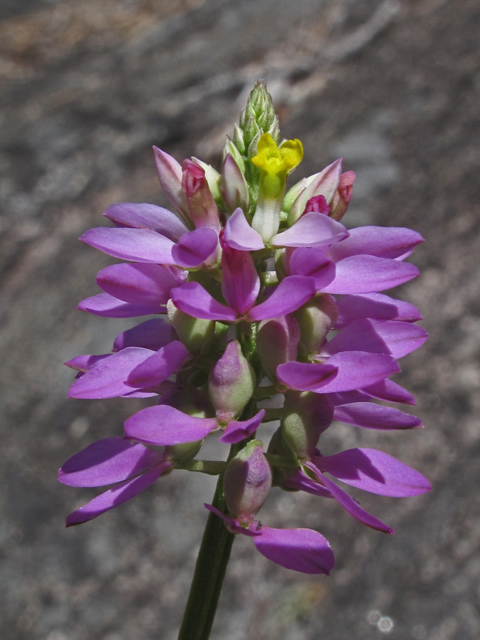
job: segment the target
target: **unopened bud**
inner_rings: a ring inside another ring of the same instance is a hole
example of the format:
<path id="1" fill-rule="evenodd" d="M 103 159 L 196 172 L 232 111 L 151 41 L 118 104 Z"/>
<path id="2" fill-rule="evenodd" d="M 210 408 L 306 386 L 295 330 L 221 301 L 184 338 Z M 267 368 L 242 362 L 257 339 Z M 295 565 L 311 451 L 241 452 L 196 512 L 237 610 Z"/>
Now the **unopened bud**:
<path id="1" fill-rule="evenodd" d="M 205 177 L 207 181 L 210 191 L 217 205 L 221 207 L 223 203 L 220 187 L 221 177 L 218 171 L 217 171 L 210 165 L 196 158 L 192 158 L 193 161 L 205 171 Z"/>
<path id="2" fill-rule="evenodd" d="M 213 338 L 215 329 L 215 321 L 195 318 L 177 308 L 171 299 L 167 304 L 167 310 L 169 319 L 177 333 L 180 340 L 191 354 L 197 354 L 207 348 Z"/>
<path id="3" fill-rule="evenodd" d="M 301 337 L 300 338 L 299 350 L 302 355 L 310 355 L 318 353 L 325 340 L 328 333 L 337 322 L 339 311 L 334 299 L 330 294 L 318 294 L 314 298 L 304 305 L 298 310 L 294 314 L 299 324 Z"/>
<path id="4" fill-rule="evenodd" d="M 306 186 L 297 197 L 291 206 L 288 218 L 288 225 L 291 226 L 304 214 L 308 201 L 315 196 L 323 195 L 327 205 L 330 205 L 338 188 L 341 174 L 342 160 L 339 159 L 327 167 L 322 171 L 306 179 Z"/>
<path id="5" fill-rule="evenodd" d="M 291 459 L 292 463 L 292 467 L 285 466 L 276 466 L 274 463 L 272 467 L 273 485 L 277 486 L 282 486 L 284 482 L 292 474 L 292 468 L 295 468 L 296 459 L 293 454 L 290 448 L 283 442 L 282 431 L 280 426 L 274 433 L 270 441 L 268 448 L 268 454 L 279 456 L 285 459 Z"/>
<path id="6" fill-rule="evenodd" d="M 330 211 L 330 207 L 328 205 L 324 196 L 322 195 L 318 195 L 310 199 L 306 204 L 305 213 L 315 212 L 316 213 L 320 213 L 328 215 Z"/>
<path id="7" fill-rule="evenodd" d="M 224 489 L 227 506 L 230 512 L 242 524 L 249 524 L 253 521 L 256 514 L 263 505 L 269 493 L 272 483 L 272 472 L 270 466 L 263 453 L 262 443 L 256 440 L 252 440 L 231 460 L 224 474 Z"/>
<path id="8" fill-rule="evenodd" d="M 284 408 L 284 416 L 281 423 L 283 441 L 299 459 L 309 459 L 315 455 L 315 450 L 320 436 L 328 427 L 331 423 L 333 418 L 333 405 L 326 395 L 307 392 L 290 391 L 286 393 Z"/>
<path id="9" fill-rule="evenodd" d="M 238 150 L 241 154 L 244 154 L 246 149 L 245 144 L 244 138 L 242 130 L 237 123 L 234 125 L 233 142 Z"/>
<path id="10" fill-rule="evenodd" d="M 245 163 L 243 158 L 241 154 L 233 142 L 228 138 L 223 151 L 223 158 L 224 162 L 228 155 L 231 155 L 233 159 L 242 173 L 243 175 L 245 172 Z"/>
<path id="11" fill-rule="evenodd" d="M 329 216 L 338 221 L 340 221 L 346 212 L 353 194 L 353 185 L 357 176 L 354 171 L 349 171 L 342 174 L 340 180 L 337 193 L 335 195 L 332 204 L 332 208 Z"/>
<path id="12" fill-rule="evenodd" d="M 249 192 L 246 180 L 237 163 L 229 153 L 225 159 L 222 168 L 222 191 L 224 200 L 228 210 L 233 212 L 237 207 L 241 207 L 243 211 L 248 211 L 249 201 Z"/>
<path id="13" fill-rule="evenodd" d="M 300 338 L 300 330 L 297 321 L 291 316 L 283 316 L 269 320 L 265 320 L 260 323 L 257 335 L 257 350 L 266 374 L 273 382 L 277 382 L 276 371 L 277 367 L 281 364 L 296 360 L 297 356 L 297 349 Z"/>
<path id="14" fill-rule="evenodd" d="M 253 369 L 244 356 L 238 341 L 234 340 L 228 343 L 224 353 L 214 366 L 209 375 L 208 386 L 210 398 L 215 408 L 217 418 L 222 425 L 239 416 L 251 398 L 256 384 L 256 377 Z"/>
<path id="15" fill-rule="evenodd" d="M 187 221 L 188 209 L 185 194 L 182 189 L 182 169 L 179 163 L 170 155 L 155 146 L 153 147 L 156 166 L 161 188 L 166 197 L 175 209 L 181 214 L 184 221 Z"/>
<path id="16" fill-rule="evenodd" d="M 220 229 L 220 222 L 218 208 L 214 198 L 209 188 L 204 169 L 194 162 L 187 159 L 182 166 L 183 173 L 182 178 L 182 188 L 185 194 L 187 202 L 189 215 L 196 228 L 205 227 L 211 228 L 218 232 Z"/>
<path id="17" fill-rule="evenodd" d="M 197 454 L 200 450 L 204 440 L 190 442 L 174 445 L 166 446 L 164 450 L 164 459 L 173 461 L 174 462 L 184 463 L 194 459 Z"/>

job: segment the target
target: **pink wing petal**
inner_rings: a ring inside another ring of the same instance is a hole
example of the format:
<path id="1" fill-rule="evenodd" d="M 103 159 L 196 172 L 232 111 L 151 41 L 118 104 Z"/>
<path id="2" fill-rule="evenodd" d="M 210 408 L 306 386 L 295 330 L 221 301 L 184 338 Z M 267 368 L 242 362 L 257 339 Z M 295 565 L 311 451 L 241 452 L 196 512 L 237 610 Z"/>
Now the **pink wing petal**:
<path id="1" fill-rule="evenodd" d="M 289 267 L 291 275 L 300 275 L 313 277 L 317 291 L 322 290 L 334 280 L 336 271 L 335 265 L 323 249 L 305 248 L 296 249 L 292 254 L 289 261 Z"/>
<path id="2" fill-rule="evenodd" d="M 108 294 L 133 305 L 156 308 L 157 310 L 167 303 L 170 297 L 170 290 L 179 285 L 169 271 L 160 265 L 143 263 L 137 264 L 128 264 L 124 263 L 110 266 L 100 271 L 97 278 L 97 284 Z"/>
<path id="3" fill-rule="evenodd" d="M 370 294 L 346 295 L 336 300 L 339 313 L 338 319 L 335 328 L 340 329 L 344 327 L 349 323 L 360 318 L 370 318 L 382 320 L 394 320 L 408 322 L 414 322 L 422 319 L 420 312 L 414 306 L 407 302 L 391 298 L 385 294 L 375 293 Z"/>
<path id="4" fill-rule="evenodd" d="M 176 214 L 164 208 L 152 204 L 138 203 L 119 203 L 111 206 L 107 209 L 103 215 L 120 227 L 141 228 L 152 230 L 176 242 L 182 235 L 188 231 L 186 227 Z"/>
<path id="5" fill-rule="evenodd" d="M 158 466 L 142 475 L 133 479 L 128 480 L 101 494 L 85 505 L 68 516 L 66 522 L 67 527 L 80 524 L 95 518 L 101 515 L 107 511 L 129 500 L 146 489 L 157 480 L 159 476 L 171 466 L 171 462 L 166 462 L 162 465 Z"/>
<path id="6" fill-rule="evenodd" d="M 154 387 L 168 378 L 180 368 L 183 364 L 191 355 L 180 341 L 174 340 L 163 347 L 146 359 L 138 364 L 129 374 L 127 380 L 127 385 L 138 389 Z"/>
<path id="7" fill-rule="evenodd" d="M 128 347 L 100 361 L 80 378 L 75 381 L 71 387 L 68 396 L 72 398 L 97 399 L 116 397 L 132 392 L 132 387 L 127 385 L 126 381 L 131 371 L 142 362 L 152 356 L 153 352 L 148 349 L 133 347 Z"/>
<path id="8" fill-rule="evenodd" d="M 295 473 L 289 476 L 287 480 L 283 482 L 282 486 L 290 489 L 301 490 L 308 493 L 322 497 L 331 498 L 332 496 L 329 491 L 318 482 L 310 478 L 299 468 Z"/>
<path id="9" fill-rule="evenodd" d="M 375 398 L 389 402 L 402 403 L 412 405 L 416 404 L 414 397 L 405 389 L 391 380 L 385 379 L 361 389 L 362 391 Z"/>
<path id="10" fill-rule="evenodd" d="M 336 262 L 350 256 L 354 256 L 362 254 L 370 255 L 385 258 L 394 258 L 405 257 L 410 254 L 414 247 L 418 244 L 424 241 L 420 234 L 408 228 L 365 226 L 349 230 L 349 237 L 342 242 L 331 247 L 331 251 L 332 259 Z"/>
<path id="11" fill-rule="evenodd" d="M 332 355 L 340 352 L 361 350 L 372 353 L 380 353 L 389 354 L 398 359 L 420 347 L 429 336 L 423 328 L 413 324 L 398 321 L 376 320 L 365 318 L 361 318 L 350 323 L 343 329 L 329 342 L 322 347 L 320 355 Z"/>
<path id="12" fill-rule="evenodd" d="M 64 363 L 67 366 L 73 369 L 84 373 L 93 367 L 102 360 L 103 360 L 111 356 L 113 354 L 109 354 L 97 355 L 81 355 L 76 357 L 71 360 Z"/>
<path id="13" fill-rule="evenodd" d="M 343 225 L 324 214 L 315 212 L 305 214 L 301 217 L 287 230 L 275 235 L 270 242 L 273 246 L 280 247 L 316 247 L 327 246 L 340 241 L 347 237 L 349 233 Z"/>
<path id="14" fill-rule="evenodd" d="M 159 307 L 158 305 L 150 306 L 144 306 L 131 304 L 118 299 L 106 293 L 102 293 L 86 299 L 78 305 L 78 309 L 103 317 L 124 318 L 136 317 L 160 313 L 166 313 L 166 307 Z"/>
<path id="15" fill-rule="evenodd" d="M 218 243 L 218 235 L 214 230 L 206 227 L 203 227 L 184 234 L 180 239 L 177 245 L 172 246 L 172 256 L 176 265 L 186 269 L 190 269 L 198 267 L 203 263 L 216 251 Z"/>
<path id="16" fill-rule="evenodd" d="M 227 221 L 224 231 L 223 240 L 228 247 L 241 251 L 254 251 L 264 249 L 264 243 L 260 234 L 250 226 L 241 208 L 237 208 Z"/>
<path id="17" fill-rule="evenodd" d="M 222 287 L 222 293 L 229 306 L 237 311 L 240 316 L 246 314 L 255 303 L 260 289 L 260 280 L 250 253 L 233 249 L 227 246 L 223 246 L 222 263 L 223 276 Z"/>
<path id="18" fill-rule="evenodd" d="M 186 313 L 196 318 L 223 321 L 234 321 L 237 316 L 236 312 L 232 309 L 223 305 L 215 300 L 198 282 L 188 282 L 171 291 L 171 296 L 174 303 L 177 307 Z"/>
<path id="19" fill-rule="evenodd" d="M 165 264 L 173 265 L 172 251 L 173 242 L 168 238 L 148 229 L 116 228 L 102 228 L 89 229 L 80 239 L 90 245 L 114 257 L 137 262 Z"/>
<path id="20" fill-rule="evenodd" d="M 414 265 L 394 260 L 367 255 L 360 255 L 345 258 L 336 263 L 336 269 L 335 278 L 322 291 L 334 294 L 356 294 L 378 292 L 392 288 L 410 280 L 419 275 L 419 271 Z"/>
<path id="21" fill-rule="evenodd" d="M 420 419 L 415 416 L 408 414 L 396 409 L 367 402 L 352 402 L 354 403 L 336 406 L 334 412 L 334 420 L 359 427 L 383 430 L 416 428 L 423 426 Z"/>
<path id="22" fill-rule="evenodd" d="M 308 574 L 329 574 L 334 566 L 334 555 L 327 540 L 318 532 L 308 529 L 276 529 L 263 526 L 260 530 L 261 535 L 254 538 L 254 543 L 258 551 L 268 559 L 285 568 Z"/>
<path id="23" fill-rule="evenodd" d="M 217 419 L 194 418 L 168 405 L 159 405 L 144 409 L 134 415 L 125 422 L 125 432 L 128 437 L 147 443 L 159 446 L 167 446 L 202 440 L 213 430 L 217 427 Z"/>
<path id="24" fill-rule="evenodd" d="M 294 362 L 290 362 L 277 366 L 277 375 L 280 382 L 293 389 L 305 391 L 315 390 L 319 390 L 337 377 L 338 373 L 338 368 L 328 364 L 317 364 Z"/>
<path id="25" fill-rule="evenodd" d="M 167 344 L 177 339 L 177 335 L 175 330 L 172 325 L 161 319 L 154 318 L 146 321 L 130 329 L 123 332 L 116 337 L 113 346 L 113 351 L 119 351 L 124 348 L 133 346 L 147 348 L 153 351 L 156 351 Z"/>
<path id="26" fill-rule="evenodd" d="M 85 487 L 93 487 L 113 484 L 125 480 L 161 463 L 162 459 L 159 453 L 150 450 L 138 443 L 133 442 L 121 437 L 112 437 L 95 442 L 69 459 L 62 467 L 59 472 L 59 482 L 70 486 Z"/>
<path id="27" fill-rule="evenodd" d="M 393 497 L 407 497 L 422 494 L 431 490 L 431 485 L 420 473 L 387 454 L 374 449 L 360 448 L 344 451 L 335 455 L 325 457 L 319 456 L 315 458 L 315 463 L 320 470 L 328 473 L 345 483 L 371 493 Z"/>
<path id="28" fill-rule="evenodd" d="M 251 309 L 249 314 L 252 319 L 256 321 L 270 319 L 291 313 L 297 309 L 310 299 L 315 293 L 315 287 L 313 278 L 298 276 L 289 276 L 280 282 L 276 289 L 267 300 Z"/>
<path id="29" fill-rule="evenodd" d="M 248 420 L 242 421 L 233 421 L 229 422 L 223 434 L 219 439 L 222 443 L 233 444 L 239 442 L 252 434 L 260 426 L 266 411 L 262 409 L 253 417 Z"/>

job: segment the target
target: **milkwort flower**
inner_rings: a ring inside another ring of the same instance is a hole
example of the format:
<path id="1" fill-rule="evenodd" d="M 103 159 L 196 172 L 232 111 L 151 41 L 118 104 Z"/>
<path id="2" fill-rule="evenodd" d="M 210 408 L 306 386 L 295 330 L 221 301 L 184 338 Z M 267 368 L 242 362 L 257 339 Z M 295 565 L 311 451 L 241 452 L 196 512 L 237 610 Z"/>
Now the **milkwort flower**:
<path id="1" fill-rule="evenodd" d="M 287 177 L 302 161 L 303 149 L 300 140 L 279 141 L 278 121 L 264 83 L 257 83 L 225 149 L 220 173 L 195 157 L 180 164 L 164 151 L 154 148 L 159 181 L 173 211 L 151 204 L 120 203 L 109 207 L 104 214 L 115 226 L 88 230 L 80 239 L 123 262 L 101 270 L 96 281 L 103 292 L 80 303 L 79 309 L 104 317 L 154 317 L 115 337 L 111 354 L 80 356 L 65 363 L 78 372 L 69 397 L 91 399 L 118 397 L 151 398 L 154 402 L 125 421 L 125 438 L 113 437 L 94 443 L 67 461 L 60 471 L 60 481 L 71 486 L 94 487 L 114 485 L 68 517 L 67 526 L 90 520 L 133 497 L 158 479 L 179 469 L 220 475 L 227 508 L 206 505 L 234 533 L 250 536 L 260 553 L 282 566 L 306 573 L 329 573 L 335 563 L 328 543 L 320 533 L 307 529 L 272 529 L 255 519 L 272 486 L 334 499 L 354 517 L 374 529 L 393 534 L 391 528 L 363 509 L 336 481 L 372 493 L 396 497 L 415 496 L 431 489 L 423 475 L 379 450 L 360 448 L 325 455 L 318 446 L 322 435 L 336 420 L 359 428 L 394 430 L 422 427 L 417 417 L 378 402 L 416 404 L 411 394 L 389 378 L 399 371 L 397 360 L 422 345 L 428 334 L 415 323 L 422 315 L 411 305 L 382 293 L 417 276 L 418 270 L 405 260 L 423 238 L 406 228 L 367 226 L 349 230 L 340 222 L 350 203 L 356 174 L 342 171 L 341 159 L 287 189 Z M 204 439 L 214 432 L 233 447 L 228 462 L 197 459 Z M 265 452 L 257 436 L 262 423 L 277 419 L 281 421 Z M 257 401 L 279 394 L 285 397 L 281 410 L 258 409 Z"/>

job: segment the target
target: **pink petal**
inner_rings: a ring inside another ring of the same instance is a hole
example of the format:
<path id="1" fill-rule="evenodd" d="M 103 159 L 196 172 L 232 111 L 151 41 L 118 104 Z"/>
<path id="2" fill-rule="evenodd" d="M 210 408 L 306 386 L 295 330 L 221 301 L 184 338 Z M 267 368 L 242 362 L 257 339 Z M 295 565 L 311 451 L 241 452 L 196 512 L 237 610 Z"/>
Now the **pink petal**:
<path id="1" fill-rule="evenodd" d="M 318 391 L 325 386 L 338 375 L 338 368 L 334 367 L 329 364 L 317 364 L 294 362 L 289 362 L 278 366 L 277 371 L 277 376 L 280 382 L 293 389 Z"/>
<path id="2" fill-rule="evenodd" d="M 174 340 L 158 350 L 148 358 L 141 362 L 133 369 L 129 373 L 127 380 L 127 384 L 138 389 L 154 387 L 168 378 L 178 370 L 191 355 L 180 341 Z"/>
<path id="3" fill-rule="evenodd" d="M 128 264 L 124 263 L 110 266 L 100 271 L 97 278 L 97 284 L 108 294 L 133 305 L 156 308 L 157 310 L 167 303 L 170 297 L 170 290 L 179 285 L 169 271 L 162 266 L 154 264 Z"/>
<path id="4" fill-rule="evenodd" d="M 367 402 L 354 402 L 344 405 L 336 406 L 334 412 L 334 419 L 338 421 L 358 427 L 384 430 L 397 429 L 407 429 L 411 428 L 422 427 L 421 420 L 415 416 L 403 412 L 396 409 Z"/>
<path id="5" fill-rule="evenodd" d="M 180 239 L 177 245 L 172 246 L 172 256 L 176 265 L 186 269 L 192 269 L 198 267 L 214 254 L 217 248 L 218 242 L 218 234 L 212 229 L 204 227 L 184 234 Z"/>
<path id="6" fill-rule="evenodd" d="M 301 217 L 287 230 L 277 234 L 272 238 L 270 242 L 273 246 L 280 247 L 314 247 L 327 246 L 348 237 L 349 233 L 342 224 L 321 213 L 312 212 L 305 214 Z"/>
<path id="7" fill-rule="evenodd" d="M 147 443 L 159 446 L 173 445 L 202 440 L 213 430 L 217 427 L 217 419 L 194 418 L 168 405 L 159 405 L 144 409 L 134 415 L 125 422 L 125 432 L 128 437 Z"/>
<path id="8" fill-rule="evenodd" d="M 248 420 L 242 421 L 236 421 L 234 420 L 229 422 L 223 434 L 219 439 L 222 443 L 233 444 L 239 442 L 254 433 L 261 423 L 265 414 L 265 410 L 262 409 L 253 417 Z"/>
<path id="9" fill-rule="evenodd" d="M 222 268 L 223 272 L 222 293 L 229 306 L 237 311 L 240 316 L 246 314 L 255 303 L 260 289 L 260 280 L 250 253 L 233 249 L 224 245 L 222 256 Z"/>
<path id="10" fill-rule="evenodd" d="M 350 391 L 329 394 L 329 399 L 334 407 L 341 405 L 346 405 L 351 403 L 370 402 L 371 400 L 371 396 L 361 391 L 355 390 Z"/>
<path id="11" fill-rule="evenodd" d="M 282 486 L 289 489 L 301 490 L 308 493 L 322 497 L 330 498 L 332 497 L 329 491 L 318 482 L 310 478 L 299 468 L 295 473 L 289 476 L 287 480 L 283 482 Z"/>
<path id="12" fill-rule="evenodd" d="M 126 384 L 126 380 L 131 371 L 142 362 L 151 357 L 153 352 L 148 349 L 129 347 L 102 360 L 89 370 L 71 386 L 68 397 L 87 399 L 101 399 L 121 396 L 132 391 L 132 387 Z"/>
<path id="13" fill-rule="evenodd" d="M 173 242 L 168 238 L 148 229 L 117 228 L 102 228 L 89 229 L 80 239 L 90 245 L 112 256 L 122 259 L 138 262 L 166 264 L 174 264 L 172 253 Z"/>
<path id="14" fill-rule="evenodd" d="M 197 282 L 188 282 L 171 291 L 171 296 L 174 303 L 179 309 L 196 318 L 223 321 L 234 321 L 237 316 L 236 312 L 218 302 Z"/>
<path id="15" fill-rule="evenodd" d="M 93 367 L 98 363 L 103 360 L 111 356 L 113 354 L 106 354 L 102 355 L 81 355 L 76 357 L 71 360 L 64 363 L 67 366 L 75 370 L 82 372 L 86 372 Z"/>
<path id="16" fill-rule="evenodd" d="M 370 294 L 350 295 L 346 295 L 336 300 L 336 303 L 339 310 L 339 314 L 335 329 L 341 329 L 349 323 L 360 318 L 370 318 L 382 320 L 395 320 L 409 322 L 414 322 L 422 319 L 420 312 L 414 306 L 407 302 L 393 299 L 383 294 L 377 293 Z"/>
<path id="17" fill-rule="evenodd" d="M 318 532 L 308 529 L 278 529 L 262 526 L 260 530 L 261 535 L 254 538 L 254 543 L 258 551 L 268 559 L 285 568 L 308 574 L 329 574 L 334 566 L 334 555 L 327 540 Z"/>
<path id="18" fill-rule="evenodd" d="M 153 351 L 156 351 L 167 344 L 177 339 L 177 335 L 175 330 L 170 324 L 163 320 L 155 318 L 144 322 L 130 329 L 123 332 L 116 337 L 113 346 L 113 351 L 119 351 L 124 348 L 133 346 L 147 348 Z"/>
<path id="19" fill-rule="evenodd" d="M 331 252 L 332 259 L 336 262 L 350 256 L 363 254 L 386 258 L 392 258 L 406 257 L 412 250 L 414 246 L 424 241 L 421 235 L 411 229 L 394 227 L 364 226 L 349 230 L 349 237 L 342 242 L 332 247 Z"/>
<path id="20" fill-rule="evenodd" d="M 414 265 L 389 259 L 366 255 L 359 255 L 345 258 L 336 263 L 335 279 L 322 290 L 334 294 L 354 294 L 378 292 L 392 288 L 410 280 L 419 275 L 419 271 Z"/>
<path id="21" fill-rule="evenodd" d="M 320 470 L 328 473 L 345 483 L 371 493 L 393 497 L 407 497 L 422 494 L 431 490 L 431 485 L 420 473 L 387 454 L 374 449 L 360 448 L 344 451 L 335 455 L 325 457 L 319 456 L 315 458 L 315 463 Z"/>
<path id="22" fill-rule="evenodd" d="M 85 487 L 93 487 L 113 484 L 127 479 L 138 474 L 155 465 L 161 464 L 162 459 L 160 454 L 150 450 L 138 443 L 134 443 L 124 438 L 118 437 L 112 437 L 95 442 L 69 459 L 62 467 L 59 472 L 59 482 L 70 486 Z"/>
<path id="23" fill-rule="evenodd" d="M 315 293 L 315 287 L 313 278 L 298 276 L 289 276 L 280 282 L 278 286 L 267 300 L 251 309 L 249 315 L 252 319 L 256 321 L 269 319 L 289 314 L 296 310 L 311 298 Z"/>
<path id="24" fill-rule="evenodd" d="M 374 384 L 363 388 L 362 391 L 375 398 L 389 402 L 402 403 L 412 405 L 416 404 L 414 397 L 405 389 L 391 380 L 385 379 L 386 380 L 381 380 Z"/>
<path id="25" fill-rule="evenodd" d="M 171 467 L 172 463 L 166 462 L 140 476 L 122 483 L 98 496 L 88 503 L 68 516 L 66 522 L 67 527 L 80 524 L 95 518 L 115 507 L 120 505 L 142 492 L 155 482 L 161 474 Z"/>
<path id="26" fill-rule="evenodd" d="M 356 519 L 367 526 L 385 533 L 394 534 L 394 530 L 363 509 L 359 504 L 344 491 L 328 478 L 319 471 L 314 469 L 314 465 L 308 466 L 315 471 L 319 478 L 332 495 L 346 511 L 347 511 Z"/>
<path id="27" fill-rule="evenodd" d="M 223 240 L 228 247 L 241 251 L 254 251 L 264 249 L 264 243 L 260 234 L 250 226 L 241 208 L 237 208 L 227 221 L 224 231 Z"/>
<path id="28" fill-rule="evenodd" d="M 398 359 L 420 347 L 429 336 L 423 328 L 413 324 L 398 321 L 376 320 L 361 318 L 350 323 L 343 329 L 329 342 L 322 347 L 320 355 L 332 355 L 339 352 L 360 350 L 372 353 L 382 353 L 389 354 Z"/>
<path id="29" fill-rule="evenodd" d="M 127 303 L 112 296 L 106 293 L 102 293 L 84 300 L 78 305 L 78 309 L 103 317 L 122 318 L 138 317 L 158 313 L 166 313 L 166 307 L 152 306 L 143 306 Z"/>
<path id="30" fill-rule="evenodd" d="M 289 267 L 291 275 L 300 275 L 313 277 L 317 291 L 322 290 L 334 280 L 336 271 L 335 265 L 330 259 L 326 252 L 321 249 L 309 248 L 300 248 L 293 251 L 289 261 Z"/>
<path id="31" fill-rule="evenodd" d="M 152 204 L 141 203 L 119 203 L 110 206 L 103 215 L 120 227 L 139 228 L 149 229 L 157 232 L 173 241 L 177 241 L 188 230 L 184 224 L 177 215 L 166 209 Z"/>

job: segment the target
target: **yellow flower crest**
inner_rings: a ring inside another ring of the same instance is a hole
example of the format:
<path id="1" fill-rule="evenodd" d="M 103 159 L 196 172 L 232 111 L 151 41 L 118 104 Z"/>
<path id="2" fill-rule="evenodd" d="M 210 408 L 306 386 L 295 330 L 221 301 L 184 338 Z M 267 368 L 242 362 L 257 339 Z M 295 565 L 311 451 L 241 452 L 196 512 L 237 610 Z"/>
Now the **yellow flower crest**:
<path id="1" fill-rule="evenodd" d="M 252 163 L 261 169 L 267 172 L 270 177 L 274 177 L 281 173 L 288 174 L 299 165 L 303 158 L 303 145 L 299 139 L 284 141 L 279 148 L 272 137 L 269 133 L 265 133 L 259 138 L 257 155 L 252 158 Z"/>

